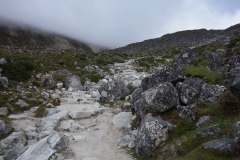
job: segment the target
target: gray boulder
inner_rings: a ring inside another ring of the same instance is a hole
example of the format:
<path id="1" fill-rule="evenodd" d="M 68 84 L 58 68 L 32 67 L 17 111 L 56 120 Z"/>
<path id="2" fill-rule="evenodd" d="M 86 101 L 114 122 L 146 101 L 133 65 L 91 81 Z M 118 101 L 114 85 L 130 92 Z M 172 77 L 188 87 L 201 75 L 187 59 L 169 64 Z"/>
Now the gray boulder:
<path id="1" fill-rule="evenodd" d="M 8 61 L 4 58 L 0 58 L 0 65 L 6 64 L 7 62 Z"/>
<path id="2" fill-rule="evenodd" d="M 155 87 L 151 88 L 146 91 L 144 91 L 141 95 L 147 105 L 145 105 L 145 110 L 146 112 L 155 113 L 160 113 L 170 109 L 170 108 L 175 107 L 179 104 L 179 100 L 178 93 L 173 84 L 172 84 L 168 82 L 164 82 L 166 83 L 162 83 Z"/>
<path id="3" fill-rule="evenodd" d="M 80 77 L 76 75 L 73 75 L 69 76 L 63 80 L 63 86 L 67 88 L 72 87 L 74 91 L 83 90 L 83 87 L 80 81 Z"/>
<path id="4" fill-rule="evenodd" d="M 196 127 L 200 127 L 205 124 L 210 120 L 210 116 L 204 116 L 200 117 L 200 118 L 197 123 L 196 126 Z"/>
<path id="5" fill-rule="evenodd" d="M 121 99 L 128 95 L 130 92 L 130 91 L 124 83 L 120 81 L 113 81 L 109 82 L 99 88 L 99 90 L 98 90 L 100 94 L 102 99 L 105 100 L 109 101 L 119 99 Z"/>
<path id="6" fill-rule="evenodd" d="M 167 139 L 168 123 L 160 118 L 160 116 L 156 117 L 153 117 L 149 114 L 147 114 L 142 121 L 135 141 L 135 145 L 136 145 L 135 149 L 137 154 L 143 156 L 150 156 L 152 155 L 152 151 L 158 146 L 159 146 L 161 142 L 165 141 Z"/>
<path id="7" fill-rule="evenodd" d="M 235 151 L 237 146 L 237 144 L 235 140 L 234 139 L 230 139 L 222 138 L 224 139 L 213 140 L 208 142 L 204 144 L 204 148 L 207 149 L 212 149 L 223 152 L 231 152 L 231 153 Z"/>
<path id="8" fill-rule="evenodd" d="M 201 52 L 194 50 L 188 50 L 184 51 L 184 52 L 180 54 L 175 56 L 175 63 L 180 66 L 184 66 L 190 64 L 191 60 L 196 58 L 201 55 Z"/>
<path id="9" fill-rule="evenodd" d="M 199 135 L 203 137 L 210 136 L 217 136 L 219 133 L 220 132 L 220 128 L 216 125 L 212 126 L 211 126 L 204 129 L 198 132 Z"/>
<path id="10" fill-rule="evenodd" d="M 134 104 L 135 102 L 141 98 L 141 93 L 143 92 L 142 88 L 138 88 L 134 90 L 131 95 L 132 99 L 132 103 Z"/>
<path id="11" fill-rule="evenodd" d="M 45 78 L 43 81 L 44 86 L 48 88 L 49 89 L 57 88 L 56 87 L 56 81 L 50 76 L 46 77 Z"/>
<path id="12" fill-rule="evenodd" d="M 235 95 L 239 98 L 240 98 L 240 74 L 236 76 L 233 82 L 229 87 L 229 90 Z"/>
<path id="13" fill-rule="evenodd" d="M 202 86 L 200 95 L 198 99 L 201 101 L 210 102 L 214 103 L 215 101 L 216 103 L 219 97 L 226 89 L 224 86 L 215 85 L 211 85 L 206 83 Z"/>
<path id="14" fill-rule="evenodd" d="M 0 154 L 5 154 L 9 151 L 13 149 L 15 149 L 13 148 L 20 145 L 25 146 L 26 142 L 27 144 L 27 140 L 26 137 L 27 139 L 25 132 L 14 132 L 11 134 L 6 138 L 0 141 Z"/>
<path id="15" fill-rule="evenodd" d="M 154 87 L 160 84 L 160 83 L 169 82 L 175 84 L 180 81 L 182 81 L 186 78 L 185 77 L 184 73 L 181 67 L 175 64 L 174 65 L 170 65 L 165 67 L 161 69 L 156 73 L 150 76 L 143 79 L 141 84 L 144 91 L 152 87 Z"/>
<path id="16" fill-rule="evenodd" d="M 7 77 L 0 77 L 0 88 L 7 88 L 9 84 L 8 79 Z"/>
<path id="17" fill-rule="evenodd" d="M 119 137 L 117 143 L 117 144 L 119 147 L 130 146 L 128 145 L 135 141 L 135 137 L 132 135 L 123 135 Z"/>
<path id="18" fill-rule="evenodd" d="M 202 86 L 204 85 L 202 84 L 205 84 L 201 79 L 197 78 L 188 78 L 186 79 L 182 82 L 178 82 L 176 86 L 177 91 L 178 91 L 181 102 L 186 105 L 190 104 L 191 100 L 194 98 L 198 98 L 200 95 Z"/>
<path id="19" fill-rule="evenodd" d="M 239 145 L 240 141 L 240 121 L 238 121 L 235 125 L 234 131 L 234 135 L 235 139 Z"/>
<path id="20" fill-rule="evenodd" d="M 45 100 L 49 100 L 49 93 L 48 93 L 45 91 L 44 90 L 41 94 Z"/>
<path id="21" fill-rule="evenodd" d="M 1 108 L 0 109 L 0 116 L 6 116 L 8 114 L 8 110 L 7 107 L 3 107 Z"/>
<path id="22" fill-rule="evenodd" d="M 124 128 L 129 124 L 131 123 L 133 116 L 131 112 L 122 112 L 118 114 L 113 117 L 113 122 L 114 128 L 120 128 L 118 129 Z"/>
<path id="23" fill-rule="evenodd" d="M 179 118 L 180 117 L 187 120 L 191 122 L 195 120 L 195 114 L 189 109 L 185 106 L 182 106 L 178 105 L 177 108 L 179 114 Z"/>
<path id="24" fill-rule="evenodd" d="M 65 69 L 60 69 L 57 71 L 57 75 L 62 75 L 69 76 L 70 74 L 70 72 Z"/>
<path id="25" fill-rule="evenodd" d="M 22 144 L 20 144 L 13 147 L 13 148 L 7 151 L 4 157 L 5 160 L 10 160 L 17 159 L 17 157 L 21 155 L 27 148 L 28 147 L 26 147 Z"/>
<path id="26" fill-rule="evenodd" d="M 12 127 L 4 122 L 3 120 L 0 120 L 0 135 L 3 136 L 7 135 L 11 130 L 12 132 Z"/>
<path id="27" fill-rule="evenodd" d="M 42 139 L 36 143 L 30 146 L 29 147 L 24 153 L 17 158 L 17 160 L 34 160 L 32 159 L 41 160 L 49 160 L 49 159 L 53 153 L 54 153 L 61 150 L 66 147 L 67 144 L 66 143 L 62 137 L 62 136 L 59 135 L 59 133 L 55 132 L 55 135 L 54 133 L 49 136 L 46 137 Z"/>
<path id="28" fill-rule="evenodd" d="M 28 107 L 30 105 L 24 101 L 20 99 L 19 98 L 18 102 L 14 103 L 16 104 L 20 106 L 22 107 L 20 108 L 24 107 Z"/>

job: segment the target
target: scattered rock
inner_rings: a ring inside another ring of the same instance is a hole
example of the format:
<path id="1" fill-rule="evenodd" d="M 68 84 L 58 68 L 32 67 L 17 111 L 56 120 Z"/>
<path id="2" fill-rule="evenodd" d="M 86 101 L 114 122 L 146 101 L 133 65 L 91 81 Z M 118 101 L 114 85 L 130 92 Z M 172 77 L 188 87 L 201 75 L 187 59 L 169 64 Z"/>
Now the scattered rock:
<path id="1" fill-rule="evenodd" d="M 19 98 L 18 102 L 14 103 L 21 106 L 21 108 L 26 107 L 28 107 L 30 105 L 24 101 L 20 99 Z"/>
<path id="2" fill-rule="evenodd" d="M 240 143 L 240 121 L 238 121 L 235 125 L 234 132 L 234 136 L 237 143 Z"/>
<path id="3" fill-rule="evenodd" d="M 3 107 L 1 108 L 0 109 L 0 116 L 6 116 L 8 114 L 8 110 L 7 107 Z"/>
<path id="4" fill-rule="evenodd" d="M 233 82 L 229 87 L 229 90 L 235 95 L 239 98 L 240 98 L 240 74 L 236 76 Z"/>
<path id="5" fill-rule="evenodd" d="M 226 89 L 224 86 L 214 85 L 210 85 L 206 83 L 202 86 L 200 95 L 198 99 L 201 101 L 210 102 L 214 103 L 215 101 L 216 103 L 219 97 Z"/>
<path id="6" fill-rule="evenodd" d="M 210 136 L 217 136 L 220 131 L 220 128 L 216 125 L 212 126 L 211 126 L 204 129 L 198 132 L 199 135 L 203 137 Z"/>
<path id="7" fill-rule="evenodd" d="M 178 105 L 177 108 L 177 109 L 179 113 L 179 117 L 180 117 L 187 120 L 191 122 L 195 120 L 195 115 L 189 108 L 188 110 L 186 106 L 182 106 Z"/>
<path id="8" fill-rule="evenodd" d="M 48 88 L 49 89 L 54 89 L 56 86 L 56 82 L 51 76 L 47 76 L 47 78 L 46 76 L 43 82 L 44 86 Z"/>
<path id="9" fill-rule="evenodd" d="M 175 107 L 179 104 L 179 100 L 178 93 L 174 86 L 170 83 L 168 82 L 164 82 L 166 83 L 162 83 L 155 87 L 149 89 L 145 91 L 141 94 L 144 100 L 147 105 L 144 106 L 146 112 L 155 113 L 160 113 L 170 109 L 170 108 Z"/>
<path id="10" fill-rule="evenodd" d="M 204 116 L 200 117 L 200 118 L 197 123 L 196 126 L 196 127 L 200 127 L 206 123 L 210 120 L 210 116 Z"/>
<path id="11" fill-rule="evenodd" d="M 7 64 L 7 60 L 4 58 L 0 58 L 0 65 Z"/>
<path id="12" fill-rule="evenodd" d="M 117 145 L 120 147 L 129 146 L 129 143 L 131 146 L 133 142 L 134 144 L 135 138 L 135 137 L 131 135 L 122 135 L 124 136 L 120 136 L 117 141 Z"/>
<path id="13" fill-rule="evenodd" d="M 8 79 L 7 77 L 0 77 L 0 89 L 2 87 L 3 88 L 7 88 L 9 84 Z"/>
<path id="14" fill-rule="evenodd" d="M 1 136 L 5 136 L 6 135 L 12 131 L 12 127 L 4 122 L 3 120 L 0 120 L 0 134 Z"/>
<path id="15" fill-rule="evenodd" d="M 99 88 L 99 90 L 98 90 L 101 95 L 101 98 L 104 100 L 113 101 L 111 100 L 121 99 L 128 95 L 130 92 L 129 90 L 123 82 L 117 81 L 113 81 L 106 83 L 106 84 Z"/>
<path id="16" fill-rule="evenodd" d="M 45 91 L 44 90 L 41 94 L 45 100 L 49 100 L 49 94 Z"/>
<path id="17" fill-rule="evenodd" d="M 54 99 L 60 99 L 60 98 L 59 94 L 55 93 L 51 95 L 51 98 Z"/>
<path id="18" fill-rule="evenodd" d="M 17 91 L 22 92 L 26 92 L 27 91 L 24 87 L 17 85 L 16 87 Z"/>
<path id="19" fill-rule="evenodd" d="M 83 87 L 80 81 L 80 77 L 76 75 L 73 75 L 69 76 L 63 80 L 63 86 L 67 88 L 68 88 L 72 87 L 73 89 L 73 91 L 83 90 Z"/>
<path id="20" fill-rule="evenodd" d="M 142 121 L 135 141 L 136 147 L 136 152 L 138 155 L 145 156 L 151 156 L 152 154 L 153 149 L 154 149 L 162 142 L 166 140 L 167 138 L 168 125 L 166 121 L 164 121 L 159 117 L 161 116 L 155 117 L 153 117 L 149 114 L 147 114 Z"/>
<path id="21" fill-rule="evenodd" d="M 230 139 L 222 138 L 224 139 L 213 140 L 208 142 L 204 144 L 204 148 L 207 149 L 214 149 L 218 151 L 230 152 L 234 152 L 237 146 L 237 144 L 235 140 L 234 139 Z"/>

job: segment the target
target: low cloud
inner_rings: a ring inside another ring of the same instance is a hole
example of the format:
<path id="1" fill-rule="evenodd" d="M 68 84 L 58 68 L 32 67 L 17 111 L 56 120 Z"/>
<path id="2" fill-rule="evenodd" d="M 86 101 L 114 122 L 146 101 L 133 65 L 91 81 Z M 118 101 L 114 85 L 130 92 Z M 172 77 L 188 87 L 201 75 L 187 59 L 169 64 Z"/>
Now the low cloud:
<path id="1" fill-rule="evenodd" d="M 80 40 L 95 44 L 114 48 L 124 46 L 128 44 L 162 36 L 162 35 L 182 30 L 206 28 L 207 29 L 223 29 L 240 22 L 240 4 L 234 0 L 224 1 L 226 0 L 171 0 L 167 1 L 163 0 L 150 0 L 146 1 L 134 0 L 80 0 L 33 0 L 0 0 L 0 17 L 11 20 L 25 23 L 41 29 L 58 33 Z"/>

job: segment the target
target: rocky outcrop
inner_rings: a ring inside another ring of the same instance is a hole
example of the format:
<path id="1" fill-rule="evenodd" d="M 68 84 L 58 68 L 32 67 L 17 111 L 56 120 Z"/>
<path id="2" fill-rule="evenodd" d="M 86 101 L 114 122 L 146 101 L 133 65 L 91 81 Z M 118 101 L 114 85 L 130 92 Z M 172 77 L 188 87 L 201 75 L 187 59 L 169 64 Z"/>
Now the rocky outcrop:
<path id="1" fill-rule="evenodd" d="M 63 86 L 67 88 L 73 87 L 72 88 L 74 91 L 83 90 L 83 87 L 80 81 L 80 77 L 76 75 L 71 75 L 73 76 L 70 76 L 64 79 L 63 82 Z"/>
<path id="2" fill-rule="evenodd" d="M 170 83 L 168 82 L 164 82 L 166 83 L 162 83 L 155 87 L 151 88 L 148 90 L 144 91 L 141 95 L 147 105 L 146 105 L 144 110 L 147 112 L 154 113 L 160 113 L 170 109 L 170 108 L 175 107 L 179 104 L 179 99 L 177 91 L 174 86 Z"/>
<path id="3" fill-rule="evenodd" d="M 151 156 L 153 149 L 154 149 L 164 141 L 168 138 L 167 137 L 168 126 L 167 122 L 163 120 L 159 117 L 153 117 L 149 114 L 145 116 L 141 123 L 141 125 L 138 131 L 138 132 L 135 143 L 136 143 L 136 152 L 138 155 L 147 156 Z"/>
<path id="4" fill-rule="evenodd" d="M 196 58 L 201 55 L 201 52 L 194 50 L 187 50 L 183 52 L 182 53 L 175 56 L 175 64 L 179 65 L 180 66 L 184 66 L 190 64 L 191 60 Z"/>
<path id="5" fill-rule="evenodd" d="M 99 88 L 99 90 L 98 90 L 101 96 L 101 99 L 109 101 L 119 99 L 125 98 L 125 96 L 127 96 L 130 92 L 130 91 L 123 82 L 117 81 L 113 81 L 106 83 L 106 84 Z"/>
<path id="6" fill-rule="evenodd" d="M 143 79 L 141 84 L 144 91 L 152 87 L 154 87 L 160 84 L 165 82 L 169 82 L 175 84 L 180 81 L 182 81 L 186 78 L 185 77 L 184 73 L 181 67 L 175 64 L 174 65 L 170 65 L 165 67 L 161 69 L 156 73 L 150 76 Z"/>

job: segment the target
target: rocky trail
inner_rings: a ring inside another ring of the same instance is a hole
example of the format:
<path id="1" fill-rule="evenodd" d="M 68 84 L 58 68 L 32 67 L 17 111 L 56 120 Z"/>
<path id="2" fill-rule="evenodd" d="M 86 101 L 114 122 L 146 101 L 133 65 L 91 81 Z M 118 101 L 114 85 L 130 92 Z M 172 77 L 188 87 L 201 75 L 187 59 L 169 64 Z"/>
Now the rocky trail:
<path id="1" fill-rule="evenodd" d="M 67 90 L 64 88 L 53 90 L 46 90 L 46 94 L 54 95 L 61 100 L 60 105 L 55 108 L 49 108 L 47 117 L 41 118 L 36 118 L 34 113 L 37 107 L 31 109 L 21 114 L 11 115 L 9 117 L 12 121 L 12 126 L 16 132 L 12 133 L 22 133 L 21 136 L 25 137 L 23 141 L 18 143 L 16 146 L 24 146 L 24 150 L 18 150 L 18 147 L 13 147 L 13 149 L 6 149 L 6 159 L 14 159 L 18 156 L 17 160 L 46 159 L 51 159 L 58 160 L 62 159 L 81 160 L 105 160 L 109 159 L 129 160 L 133 159 L 130 154 L 126 153 L 126 149 L 121 148 L 122 143 L 126 143 L 126 140 L 123 141 L 117 139 L 124 134 L 126 128 L 130 126 L 133 116 L 130 112 L 123 112 L 120 108 L 110 107 L 107 103 L 102 105 L 98 102 L 100 96 L 97 90 L 102 84 L 92 85 L 88 91 L 75 91 L 71 87 Z M 131 60 L 124 63 L 116 63 L 110 67 L 113 74 L 113 76 L 106 76 L 110 80 L 115 79 L 123 81 L 126 85 L 130 84 L 135 87 L 140 86 L 142 79 L 147 76 L 147 73 L 139 73 L 135 71 Z M 133 139 L 128 139 L 127 143 L 133 143 Z M 126 101 L 125 101 L 124 105 L 132 105 Z"/>

